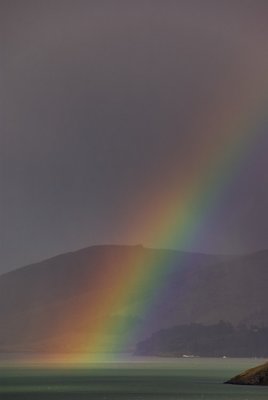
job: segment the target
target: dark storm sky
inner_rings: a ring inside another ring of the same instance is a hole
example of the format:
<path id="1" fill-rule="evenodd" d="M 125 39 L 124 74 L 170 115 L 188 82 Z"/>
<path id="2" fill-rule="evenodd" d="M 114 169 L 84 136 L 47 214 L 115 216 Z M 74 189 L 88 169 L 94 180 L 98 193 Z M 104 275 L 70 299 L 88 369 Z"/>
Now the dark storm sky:
<path id="1" fill-rule="evenodd" d="M 244 76 L 246 90 L 253 90 L 256 76 L 268 88 L 268 76 L 263 65 L 268 65 L 268 2 L 263 0 L 203 1 L 195 0 L 162 1 L 72 0 L 2 0 L 0 5 L 1 45 L 1 183 L 1 247 L 0 272 L 67 251 L 94 244 L 111 243 L 139 243 L 154 246 L 136 223 L 140 215 L 145 215 L 156 197 L 174 188 L 174 179 L 179 181 L 191 166 L 192 145 L 200 140 L 209 142 L 210 137 L 194 123 L 196 115 L 209 110 L 215 98 L 220 99 L 223 90 L 233 96 L 234 82 Z M 246 159 L 236 181 L 226 186 L 225 199 L 206 228 L 204 236 L 193 250 L 212 252 L 244 252 L 268 247 L 267 207 L 268 201 L 268 144 L 267 121 L 264 104 L 253 134 L 261 138 Z"/>

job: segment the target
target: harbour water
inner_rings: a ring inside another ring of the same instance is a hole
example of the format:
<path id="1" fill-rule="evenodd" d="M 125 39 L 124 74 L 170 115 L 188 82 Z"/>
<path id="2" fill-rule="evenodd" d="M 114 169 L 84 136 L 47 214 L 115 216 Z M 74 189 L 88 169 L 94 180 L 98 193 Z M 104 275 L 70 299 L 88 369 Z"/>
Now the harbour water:
<path id="1" fill-rule="evenodd" d="M 268 399 L 268 387 L 258 387 L 227 385 L 222 382 L 248 368 L 261 364 L 265 360 L 255 359 L 229 359 L 185 358 L 172 359 L 158 358 L 133 358 L 129 360 L 99 363 L 94 365 L 81 364 L 76 366 L 70 365 L 43 365 L 37 362 L 18 363 L 14 360 L 5 360 L 0 363 L 0 400 L 7 400 L 132 400 L 251 400 Z"/>

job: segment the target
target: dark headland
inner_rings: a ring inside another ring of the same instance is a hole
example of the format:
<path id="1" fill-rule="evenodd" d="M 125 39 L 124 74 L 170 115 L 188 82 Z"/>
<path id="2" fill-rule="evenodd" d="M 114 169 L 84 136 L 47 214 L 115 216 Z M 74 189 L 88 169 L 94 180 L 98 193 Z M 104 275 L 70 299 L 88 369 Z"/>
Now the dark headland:
<path id="1" fill-rule="evenodd" d="M 244 372 L 234 377 L 225 383 L 229 384 L 246 385 L 267 385 L 268 387 L 268 362 L 266 362 L 266 363 L 251 369 L 247 370 Z"/>

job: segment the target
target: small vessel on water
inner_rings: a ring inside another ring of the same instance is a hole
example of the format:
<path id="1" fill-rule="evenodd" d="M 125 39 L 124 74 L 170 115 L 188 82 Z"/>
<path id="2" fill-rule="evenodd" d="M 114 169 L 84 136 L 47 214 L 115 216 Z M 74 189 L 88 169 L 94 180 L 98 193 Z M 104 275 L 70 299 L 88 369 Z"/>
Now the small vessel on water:
<path id="1" fill-rule="evenodd" d="M 187 355 L 188 354 L 184 354 L 183 353 L 182 358 L 195 358 L 196 356 L 191 354 Z"/>

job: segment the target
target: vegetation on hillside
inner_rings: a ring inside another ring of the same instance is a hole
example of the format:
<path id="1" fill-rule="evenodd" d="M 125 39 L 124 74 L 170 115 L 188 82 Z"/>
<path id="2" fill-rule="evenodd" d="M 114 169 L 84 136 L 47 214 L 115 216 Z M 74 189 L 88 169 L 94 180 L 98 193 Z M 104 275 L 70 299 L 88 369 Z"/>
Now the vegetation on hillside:
<path id="1" fill-rule="evenodd" d="M 161 330 L 155 333 L 149 338 L 139 343 L 136 349 L 136 354 L 143 355 L 174 356 L 191 355 L 207 357 L 268 357 L 268 327 L 263 327 L 240 325 L 236 327 L 227 322 L 221 321 L 219 323 L 212 325 L 193 324 L 177 326 L 167 329 Z"/>

